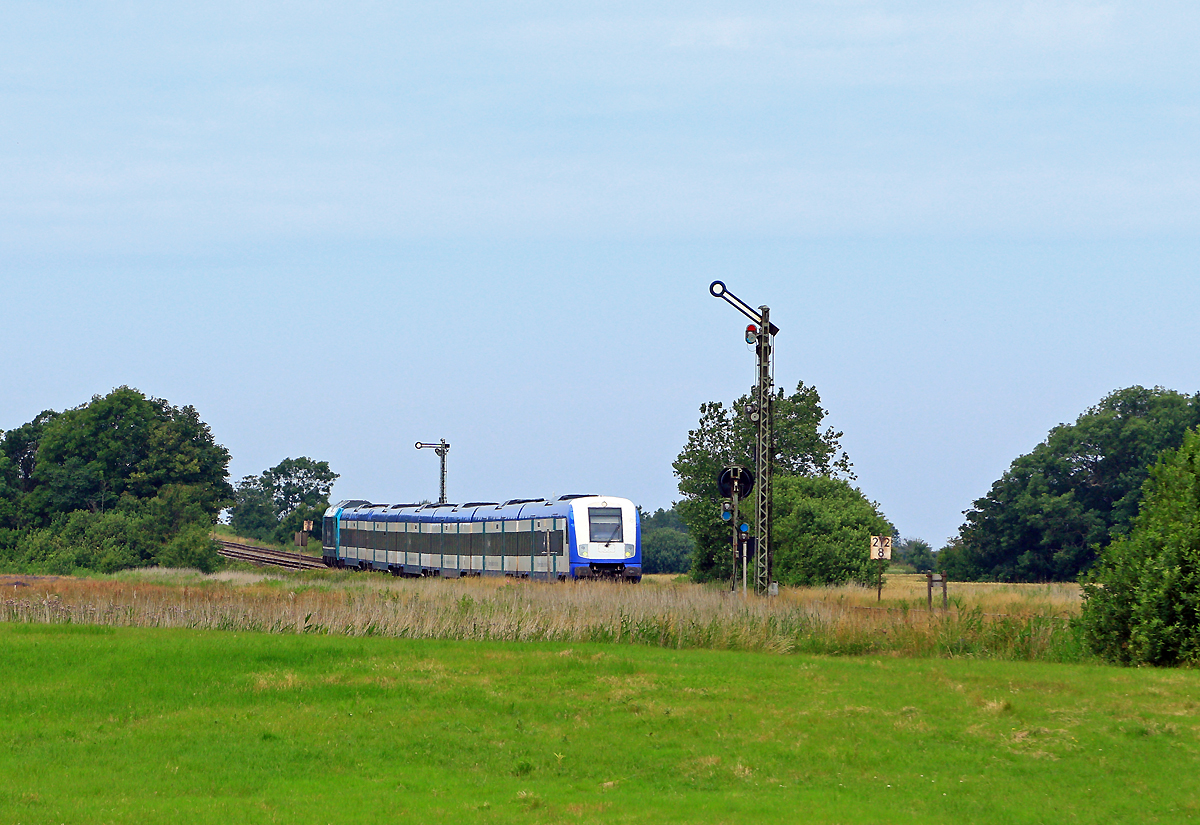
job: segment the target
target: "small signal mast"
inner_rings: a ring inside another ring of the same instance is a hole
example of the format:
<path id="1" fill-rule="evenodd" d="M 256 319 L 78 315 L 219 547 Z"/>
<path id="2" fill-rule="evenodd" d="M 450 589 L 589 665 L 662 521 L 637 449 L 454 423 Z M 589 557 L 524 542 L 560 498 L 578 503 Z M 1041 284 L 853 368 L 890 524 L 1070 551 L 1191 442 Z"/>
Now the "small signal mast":
<path id="1" fill-rule="evenodd" d="M 440 494 L 438 504 L 446 504 L 446 457 L 451 445 L 443 438 L 437 443 L 416 442 L 415 449 L 433 449 L 440 459 Z"/>

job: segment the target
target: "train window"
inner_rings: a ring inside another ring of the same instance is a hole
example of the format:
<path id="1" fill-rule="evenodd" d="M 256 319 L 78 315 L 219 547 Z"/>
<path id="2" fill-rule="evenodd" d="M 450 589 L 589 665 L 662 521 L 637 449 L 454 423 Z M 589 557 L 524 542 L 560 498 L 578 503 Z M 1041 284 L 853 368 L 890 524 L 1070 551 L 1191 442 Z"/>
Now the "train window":
<path id="1" fill-rule="evenodd" d="M 595 542 L 623 542 L 621 508 L 598 508 L 594 507 L 588 509 L 589 519 L 590 541 Z"/>

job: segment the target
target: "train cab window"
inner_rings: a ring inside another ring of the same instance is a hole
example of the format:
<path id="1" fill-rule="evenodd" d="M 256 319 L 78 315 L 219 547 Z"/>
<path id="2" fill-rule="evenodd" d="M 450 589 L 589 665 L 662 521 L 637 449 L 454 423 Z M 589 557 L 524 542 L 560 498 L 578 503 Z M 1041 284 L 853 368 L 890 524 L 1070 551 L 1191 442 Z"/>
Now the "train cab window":
<path id="1" fill-rule="evenodd" d="M 621 508 L 598 508 L 594 507 L 588 509 L 590 538 L 590 542 L 623 542 Z"/>

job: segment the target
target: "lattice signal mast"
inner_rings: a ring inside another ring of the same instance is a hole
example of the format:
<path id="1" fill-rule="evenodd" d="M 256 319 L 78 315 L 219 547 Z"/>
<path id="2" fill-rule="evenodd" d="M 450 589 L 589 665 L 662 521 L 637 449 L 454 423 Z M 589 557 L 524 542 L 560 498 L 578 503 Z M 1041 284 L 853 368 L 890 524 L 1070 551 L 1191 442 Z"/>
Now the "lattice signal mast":
<path id="1" fill-rule="evenodd" d="M 710 283 L 710 294 L 726 301 L 754 323 L 746 329 L 746 342 L 755 345 L 757 362 L 754 399 L 749 415 L 757 424 L 755 452 L 756 476 L 758 480 L 754 524 L 757 541 L 755 556 L 755 590 L 761 595 L 767 594 L 773 581 L 773 549 L 769 536 L 772 494 L 773 490 L 771 462 L 773 405 L 772 389 L 773 383 L 773 339 L 779 330 L 769 319 L 769 306 L 762 305 L 756 311 L 728 290 L 723 282 L 718 280 Z"/>

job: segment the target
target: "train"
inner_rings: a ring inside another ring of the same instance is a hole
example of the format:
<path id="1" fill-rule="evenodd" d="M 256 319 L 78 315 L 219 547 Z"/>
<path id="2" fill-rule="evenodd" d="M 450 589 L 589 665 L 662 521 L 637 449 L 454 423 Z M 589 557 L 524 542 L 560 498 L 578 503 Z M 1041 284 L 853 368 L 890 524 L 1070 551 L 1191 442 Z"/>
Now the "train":
<path id="1" fill-rule="evenodd" d="M 607 578 L 640 583 L 642 573 L 640 521 L 636 507 L 629 499 L 594 495 L 564 495 L 554 499 L 515 499 L 502 502 L 470 502 L 463 504 L 378 504 L 360 500 L 345 500 L 327 508 L 322 525 L 322 556 L 326 566 L 386 571 L 398 576 L 433 576 L 455 578 L 470 576 L 502 576 L 543 580 Z"/>

